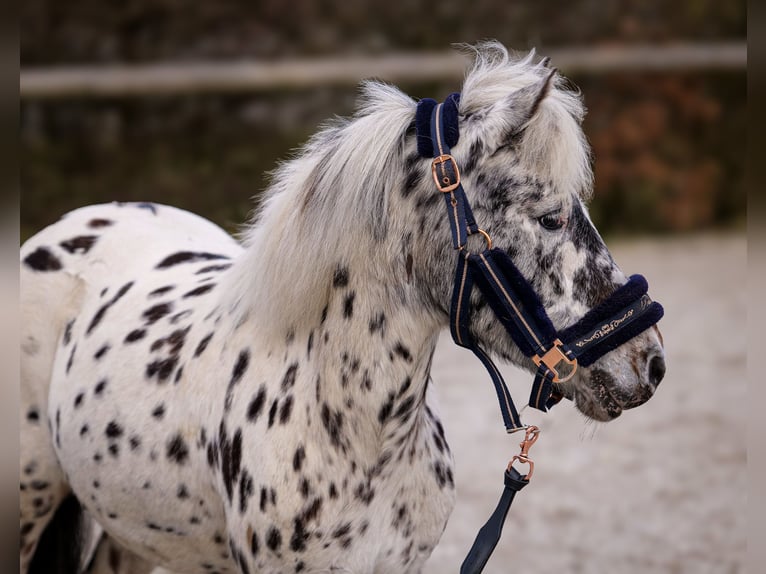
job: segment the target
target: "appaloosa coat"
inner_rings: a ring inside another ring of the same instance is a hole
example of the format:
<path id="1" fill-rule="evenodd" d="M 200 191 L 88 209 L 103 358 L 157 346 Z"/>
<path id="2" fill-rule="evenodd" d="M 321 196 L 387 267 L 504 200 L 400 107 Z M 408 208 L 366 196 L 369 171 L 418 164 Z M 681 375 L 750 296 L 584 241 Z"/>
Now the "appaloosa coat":
<path id="1" fill-rule="evenodd" d="M 433 188 L 429 161 L 417 155 L 413 126 L 416 102 L 392 86 L 368 82 L 358 113 L 350 120 L 338 120 L 319 132 L 298 156 L 281 167 L 242 245 L 216 226 L 188 212 L 157 204 L 111 204 L 80 208 L 34 236 L 22 246 L 21 567 L 26 573 L 41 535 L 57 507 L 71 493 L 124 551 L 178 573 L 241 572 L 322 572 L 387 573 L 419 572 L 441 536 L 456 497 L 451 458 L 428 373 L 438 333 L 447 325 L 454 259 L 440 195 Z M 531 282 L 557 328 L 571 323 L 626 281 L 587 217 L 583 202 L 592 188 L 589 154 L 580 125 L 584 110 L 578 96 L 543 64 L 511 59 L 500 45 L 479 46 L 475 65 L 464 82 L 459 108 L 461 139 L 454 149 L 477 220 Z M 652 359 L 663 355 L 657 329 L 647 331 L 580 372 L 565 391 L 582 412 L 601 421 L 648 400 L 658 381 L 650 374 Z M 475 338 L 491 353 L 518 364 L 527 364 L 477 294 L 472 300 Z"/>

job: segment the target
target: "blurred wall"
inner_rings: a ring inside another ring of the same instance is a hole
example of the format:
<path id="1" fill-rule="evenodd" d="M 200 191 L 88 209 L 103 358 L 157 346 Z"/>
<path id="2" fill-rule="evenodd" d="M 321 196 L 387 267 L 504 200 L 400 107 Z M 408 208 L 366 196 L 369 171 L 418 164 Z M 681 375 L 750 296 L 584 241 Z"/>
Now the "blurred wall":
<path id="1" fill-rule="evenodd" d="M 496 38 L 515 50 L 575 45 L 608 45 L 744 39 L 747 26 L 744 1 L 683 0 L 679 2 L 594 0 L 536 2 L 497 0 L 414 2 L 271 0 L 248 2 L 241 0 L 190 3 L 177 0 L 128 0 L 123 2 L 30 0 L 21 7 L 21 65 L 29 66 L 255 58 L 286 59 L 293 57 L 447 49 L 452 43 Z M 265 173 L 316 130 L 323 119 L 352 112 L 356 89 L 318 86 L 314 89 L 231 96 L 200 96 L 21 102 L 21 234 L 23 239 L 76 206 L 114 200 L 147 200 L 187 207 L 234 231 L 253 207 L 253 198 L 268 184 Z M 673 232 L 743 224 L 745 204 L 744 180 L 746 78 L 742 72 L 626 73 L 569 76 L 582 91 L 589 111 L 585 126 L 595 154 L 596 190 L 591 210 L 597 225 L 604 233 Z M 414 97 L 441 97 L 459 87 L 453 82 L 401 86 Z"/>

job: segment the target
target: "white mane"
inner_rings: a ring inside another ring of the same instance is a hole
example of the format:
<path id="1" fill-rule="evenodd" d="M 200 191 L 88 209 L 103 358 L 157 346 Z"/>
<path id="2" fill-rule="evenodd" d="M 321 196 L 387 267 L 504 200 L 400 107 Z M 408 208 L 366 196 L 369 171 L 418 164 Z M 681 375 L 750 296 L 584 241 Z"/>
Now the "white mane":
<path id="1" fill-rule="evenodd" d="M 383 263 L 391 259 L 404 230 L 397 228 L 397 188 L 403 184 L 406 133 L 415 116 L 416 101 L 395 87 L 379 82 L 365 81 L 357 111 L 351 119 L 338 118 L 320 129 L 299 152 L 277 169 L 252 224 L 242 234 L 246 252 L 228 287 L 230 308 L 241 314 L 255 305 L 262 327 L 272 336 L 300 327 L 303 322 L 314 324 L 329 296 L 329 278 L 339 263 L 366 270 L 369 282 L 384 281 L 388 271 Z M 558 75 L 525 132 L 521 159 L 569 191 L 582 194 L 591 187 L 590 152 L 579 125 L 585 111 L 578 95 L 562 89 L 563 80 Z M 475 61 L 463 84 L 460 107 L 461 115 L 491 107 L 517 90 L 539 82 L 550 70 L 534 63 L 534 51 L 522 59 L 513 59 L 502 45 L 491 41 L 475 47 Z"/>
<path id="2" fill-rule="evenodd" d="M 522 163 L 533 167 L 537 173 L 556 182 L 560 191 L 587 196 L 592 188 L 592 174 L 590 158 L 590 149 L 580 125 L 585 115 L 585 109 L 579 93 L 564 88 L 567 80 L 557 73 L 553 78 L 550 90 L 525 129 L 523 143 L 519 147 Z M 467 114 L 486 109 L 509 97 L 513 98 L 513 92 L 538 83 L 551 72 L 547 67 L 536 63 L 534 49 L 523 58 L 512 58 L 504 47 L 496 42 L 488 42 L 470 48 L 475 54 L 475 61 L 464 82 L 460 104 L 460 114 Z"/>

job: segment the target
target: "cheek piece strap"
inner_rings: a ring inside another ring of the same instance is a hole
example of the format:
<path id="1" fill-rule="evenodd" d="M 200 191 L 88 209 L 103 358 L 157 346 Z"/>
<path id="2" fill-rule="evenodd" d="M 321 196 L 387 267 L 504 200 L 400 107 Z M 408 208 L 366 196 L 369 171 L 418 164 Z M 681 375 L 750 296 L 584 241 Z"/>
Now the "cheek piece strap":
<path id="1" fill-rule="evenodd" d="M 450 329 L 453 340 L 460 346 L 470 349 L 485 366 L 495 387 L 506 431 L 510 433 L 525 429 L 501 374 L 490 357 L 477 343 L 471 331 L 471 293 L 476 287 L 520 351 L 534 362 L 537 368 L 528 405 L 545 412 L 564 397 L 555 387 L 573 376 L 578 366 L 586 367 L 658 322 L 664 313 L 662 306 L 649 298 L 647 281 L 640 275 L 635 275 L 573 325 L 559 331 L 554 327 L 534 289 L 518 269 L 505 251 L 492 247 L 490 237 L 478 227 L 461 183 L 458 165 L 449 150 L 459 140 L 458 119 L 459 94 L 454 93 L 441 105 L 431 99 L 423 99 L 418 103 L 415 122 L 419 155 L 432 158 L 432 175 L 438 191 L 444 196 L 456 259 L 456 266 L 450 313 Z M 478 233 L 483 236 L 487 245 L 481 253 L 470 253 L 466 247 L 467 237 Z"/>

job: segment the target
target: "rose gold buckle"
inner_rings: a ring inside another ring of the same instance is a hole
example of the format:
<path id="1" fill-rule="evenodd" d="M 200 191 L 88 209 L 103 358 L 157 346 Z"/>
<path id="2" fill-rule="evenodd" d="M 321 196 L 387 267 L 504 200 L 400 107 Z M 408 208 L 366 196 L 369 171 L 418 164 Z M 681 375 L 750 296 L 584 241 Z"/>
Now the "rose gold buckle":
<path id="1" fill-rule="evenodd" d="M 541 357 L 535 354 L 532 358 L 533 362 L 539 367 L 543 363 L 554 375 L 552 381 L 555 383 L 562 383 L 571 379 L 577 371 L 578 366 L 577 359 L 569 359 L 562 349 L 563 345 L 560 339 L 556 339 L 551 348 Z M 568 364 L 571 370 L 562 379 L 556 367 L 562 363 Z"/>
<path id="2" fill-rule="evenodd" d="M 455 159 L 449 154 L 442 154 L 433 159 L 432 164 L 432 175 L 438 189 L 441 193 L 448 193 L 456 189 L 460 184 L 460 173 Z M 444 164 L 450 161 L 453 167 L 456 179 L 455 183 L 450 183 L 451 180 L 445 169 Z M 441 178 L 437 172 L 437 166 L 441 166 Z"/>
<path id="3" fill-rule="evenodd" d="M 531 479 L 534 472 L 534 462 L 529 457 L 529 448 L 538 440 L 540 431 L 539 428 L 533 425 L 529 425 L 526 429 L 524 440 L 520 443 L 521 451 L 519 454 L 514 456 L 508 464 L 507 469 L 509 472 L 516 461 L 529 466 L 529 472 L 522 477 L 528 481 Z"/>

